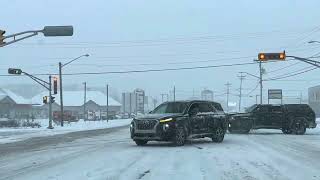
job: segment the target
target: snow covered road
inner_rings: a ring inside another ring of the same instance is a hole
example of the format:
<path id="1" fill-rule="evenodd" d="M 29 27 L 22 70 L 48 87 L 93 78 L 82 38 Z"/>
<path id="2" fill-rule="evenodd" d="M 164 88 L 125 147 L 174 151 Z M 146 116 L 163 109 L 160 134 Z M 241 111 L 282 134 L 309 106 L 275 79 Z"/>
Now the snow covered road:
<path id="1" fill-rule="evenodd" d="M 231 179 L 245 179 L 250 180 L 263 179 L 301 179 L 320 180 L 320 129 L 309 130 L 307 134 L 302 136 L 290 135 L 285 135 L 275 130 L 264 130 L 254 131 L 248 135 L 227 134 L 224 142 L 220 144 L 213 143 L 208 139 L 195 140 L 182 147 L 173 147 L 168 143 L 152 142 L 145 146 L 141 147 L 136 146 L 129 138 L 128 128 L 118 128 L 112 131 L 93 136 L 86 136 L 68 141 L 47 144 L 34 149 L 0 155 L 0 179 L 70 179 L 109 180 L 162 179 L 192 180 Z"/>

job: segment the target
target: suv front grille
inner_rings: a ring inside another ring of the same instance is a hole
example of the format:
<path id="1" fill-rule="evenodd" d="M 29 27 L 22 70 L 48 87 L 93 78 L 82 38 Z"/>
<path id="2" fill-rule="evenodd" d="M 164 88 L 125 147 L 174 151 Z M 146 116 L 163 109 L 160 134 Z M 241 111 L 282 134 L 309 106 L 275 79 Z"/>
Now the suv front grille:
<path id="1" fill-rule="evenodd" d="M 140 130 L 149 130 L 153 129 L 157 122 L 156 120 L 138 120 L 134 121 L 136 122 L 136 128 Z"/>

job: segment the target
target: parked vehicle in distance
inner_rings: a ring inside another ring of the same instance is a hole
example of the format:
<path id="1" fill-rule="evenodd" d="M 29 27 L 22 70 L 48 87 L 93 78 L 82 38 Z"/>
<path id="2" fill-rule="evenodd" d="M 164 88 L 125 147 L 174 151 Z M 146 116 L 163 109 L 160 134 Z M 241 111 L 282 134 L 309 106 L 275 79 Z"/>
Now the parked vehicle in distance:
<path id="1" fill-rule="evenodd" d="M 281 129 L 284 134 L 295 134 L 300 135 L 305 134 L 307 128 L 315 128 L 317 125 L 315 121 L 316 119 L 314 111 L 306 104 L 288 104 L 278 105 L 264 104 L 260 105 L 255 104 L 248 108 L 245 113 L 230 114 L 228 117 L 229 121 L 228 129 L 230 133 L 248 133 L 252 129 Z"/>
<path id="2" fill-rule="evenodd" d="M 134 118 L 130 126 L 131 137 L 137 145 L 145 145 L 149 141 L 172 141 L 175 145 L 180 146 L 184 145 L 187 139 L 210 137 L 214 142 L 222 142 L 224 138 L 228 125 L 226 116 L 220 104 L 215 102 L 207 101 L 201 101 L 193 100 L 191 101 L 182 101 L 166 102 L 161 104 L 148 114 Z"/>

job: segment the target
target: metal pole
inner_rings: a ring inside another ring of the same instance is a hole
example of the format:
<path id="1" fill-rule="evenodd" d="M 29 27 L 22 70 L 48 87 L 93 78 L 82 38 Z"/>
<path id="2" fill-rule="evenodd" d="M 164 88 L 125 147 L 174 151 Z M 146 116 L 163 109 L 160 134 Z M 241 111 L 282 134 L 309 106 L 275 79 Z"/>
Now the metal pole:
<path id="1" fill-rule="evenodd" d="M 229 112 L 229 104 L 228 106 L 229 98 L 229 88 L 231 84 L 228 82 L 229 83 L 225 84 L 227 87 L 227 112 Z"/>
<path id="2" fill-rule="evenodd" d="M 241 106 L 242 92 L 242 82 L 245 76 L 244 77 L 243 72 L 240 72 L 241 75 L 239 76 L 240 80 L 240 87 L 239 102 L 239 113 L 241 110 Z"/>
<path id="3" fill-rule="evenodd" d="M 86 82 L 82 83 L 84 84 L 84 98 L 83 111 L 84 117 L 83 117 L 85 121 L 86 119 Z"/>
<path id="4" fill-rule="evenodd" d="M 109 110 L 109 89 L 108 91 L 109 87 L 107 83 L 106 91 L 107 97 L 107 106 L 106 110 L 107 110 L 106 114 L 107 118 L 107 122 L 108 122 Z"/>
<path id="5" fill-rule="evenodd" d="M 129 111 L 130 115 L 129 113 L 129 118 L 131 118 L 132 108 L 132 93 L 129 93 L 129 109 L 130 107 Z"/>
<path id="6" fill-rule="evenodd" d="M 173 94 L 173 99 L 175 102 L 176 98 L 176 96 L 175 98 L 176 94 L 175 86 L 174 85 Z"/>
<path id="7" fill-rule="evenodd" d="M 135 113 L 137 116 L 138 110 L 138 93 L 135 93 Z"/>
<path id="8" fill-rule="evenodd" d="M 260 104 L 263 104 L 262 89 L 263 91 L 262 78 L 262 63 L 263 62 L 259 61 L 259 65 L 260 75 Z"/>
<path id="9" fill-rule="evenodd" d="M 51 74 L 49 77 L 49 124 L 48 129 L 53 129 L 52 122 L 52 99 L 51 101 L 52 97 L 51 90 L 52 90 L 51 83 Z"/>
<path id="10" fill-rule="evenodd" d="M 61 126 L 65 125 L 64 124 L 64 117 L 63 102 L 63 95 L 62 80 L 62 64 L 63 63 L 59 62 L 59 76 L 60 92 L 60 110 Z"/>

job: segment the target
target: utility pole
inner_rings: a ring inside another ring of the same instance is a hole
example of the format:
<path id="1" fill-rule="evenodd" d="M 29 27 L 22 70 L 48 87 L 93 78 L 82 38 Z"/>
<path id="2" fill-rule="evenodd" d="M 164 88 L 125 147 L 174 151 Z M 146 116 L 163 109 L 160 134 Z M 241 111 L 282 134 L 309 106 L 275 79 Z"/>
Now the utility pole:
<path id="1" fill-rule="evenodd" d="M 51 74 L 49 77 L 49 127 L 47 128 L 52 129 L 53 129 L 52 122 L 52 91 L 51 93 L 52 89 Z"/>
<path id="2" fill-rule="evenodd" d="M 86 120 L 86 93 L 87 89 L 86 84 L 87 86 L 86 82 L 82 83 L 84 84 L 84 102 L 83 106 L 84 120 Z"/>
<path id="3" fill-rule="evenodd" d="M 107 101 L 106 114 L 106 118 L 108 123 L 109 111 L 109 87 L 107 83 L 106 87 Z"/>
<path id="4" fill-rule="evenodd" d="M 59 62 L 59 78 L 60 94 L 60 112 L 61 126 L 65 125 L 64 124 L 64 119 L 63 115 L 64 117 L 63 102 L 63 97 L 62 82 L 62 64 L 63 63 Z"/>
<path id="5" fill-rule="evenodd" d="M 176 90 L 174 85 L 173 94 L 173 99 L 175 102 L 176 98 Z"/>
<path id="6" fill-rule="evenodd" d="M 263 87 L 262 82 L 263 84 L 262 80 L 263 82 L 262 77 L 262 63 L 260 59 L 259 64 L 260 78 L 259 80 L 260 84 L 260 104 L 263 104 L 263 99 L 262 95 Z"/>
<path id="7" fill-rule="evenodd" d="M 162 99 L 162 104 L 164 101 L 164 95 L 166 94 L 160 94 Z"/>
<path id="8" fill-rule="evenodd" d="M 229 96 L 230 92 L 229 92 L 231 84 L 228 82 L 226 83 L 228 84 L 224 84 L 227 86 L 227 112 L 229 112 Z"/>
<path id="9" fill-rule="evenodd" d="M 243 72 L 240 72 L 240 76 L 238 76 L 240 79 L 240 87 L 239 91 L 240 89 L 239 96 L 239 113 L 241 110 L 241 106 L 242 92 L 242 82 L 245 78 L 245 75 L 243 75 Z"/>
<path id="10" fill-rule="evenodd" d="M 129 113 L 129 118 L 131 118 L 132 110 L 132 93 L 129 93 L 129 109 L 130 107 L 129 111 L 130 115 Z"/>

